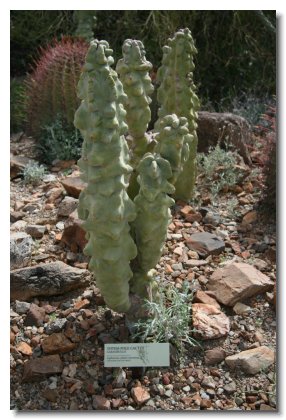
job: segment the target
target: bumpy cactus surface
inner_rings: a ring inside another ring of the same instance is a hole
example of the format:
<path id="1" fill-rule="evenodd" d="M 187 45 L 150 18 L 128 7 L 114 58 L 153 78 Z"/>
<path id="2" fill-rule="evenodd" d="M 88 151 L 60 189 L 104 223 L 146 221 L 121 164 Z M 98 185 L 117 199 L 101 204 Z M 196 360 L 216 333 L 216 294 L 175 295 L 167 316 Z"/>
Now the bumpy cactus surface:
<path id="1" fill-rule="evenodd" d="M 76 36 L 85 39 L 86 41 L 90 41 L 94 38 L 93 27 L 96 19 L 94 10 L 76 10 L 74 13 L 74 18 L 77 23 L 77 27 L 75 33 Z"/>
<path id="2" fill-rule="evenodd" d="M 73 127 L 74 114 L 79 104 L 76 88 L 80 75 L 81 69 L 84 63 L 86 53 L 89 45 L 83 40 L 74 40 L 70 38 L 64 38 L 60 41 L 57 41 L 50 45 L 46 48 L 41 50 L 41 54 L 26 82 L 27 129 L 30 134 L 37 138 L 42 127 L 54 122 L 57 118 L 59 114 L 68 126 Z"/>
<path id="3" fill-rule="evenodd" d="M 175 113 L 180 117 L 187 117 L 189 132 L 193 136 L 194 141 L 187 140 L 192 151 L 186 164 L 176 183 L 176 197 L 187 200 L 191 198 L 194 186 L 195 176 L 194 176 L 196 165 L 194 157 L 194 149 L 197 142 L 197 136 L 196 132 L 197 124 L 197 112 L 199 108 L 199 101 L 195 91 L 195 87 L 193 81 L 193 73 L 194 67 L 193 56 L 197 53 L 190 30 L 187 28 L 177 32 L 172 39 L 168 39 L 168 45 L 163 47 L 163 55 L 162 66 L 158 69 L 157 76 L 157 80 L 160 85 L 157 96 L 158 101 L 160 105 L 158 113 L 159 118 L 155 125 L 155 131 L 159 131 L 162 118 L 167 115 Z"/>
<path id="4" fill-rule="evenodd" d="M 131 290 L 141 296 L 146 297 L 148 294 L 148 289 L 152 284 L 152 276 L 148 273 L 159 261 L 167 234 L 167 228 L 171 219 L 170 205 L 174 204 L 174 200 L 167 195 L 174 193 L 174 187 L 168 180 L 172 178 L 172 171 L 170 163 L 158 154 L 146 153 L 140 162 L 137 169 L 139 174 L 138 179 L 140 186 L 139 194 L 135 197 L 134 202 L 136 206 L 137 216 L 133 224 L 138 253 L 135 263 L 134 272 L 134 276 L 131 282 Z"/>
<path id="5" fill-rule="evenodd" d="M 136 247 L 130 235 L 129 222 L 133 221 L 136 215 L 134 203 L 130 200 L 126 192 L 126 188 L 132 168 L 128 163 L 129 158 L 128 147 L 124 137 L 128 127 L 124 122 L 126 113 L 123 106 L 126 99 L 121 83 L 118 79 L 116 72 L 110 68 L 113 63 L 112 51 L 106 41 L 95 41 L 91 42 L 86 58 L 86 62 L 78 86 L 78 93 L 82 102 L 75 115 L 75 126 L 82 131 L 84 139 L 81 158 L 78 163 L 83 173 L 83 179 L 89 184 L 81 194 L 79 200 L 79 217 L 84 220 L 83 227 L 87 232 L 88 242 L 84 251 L 87 255 L 91 256 L 90 269 L 95 272 L 96 280 L 108 306 L 117 311 L 122 312 L 128 311 L 130 305 L 129 296 L 129 281 L 132 276 L 129 261 L 135 258 L 137 252 Z"/>
<path id="6" fill-rule="evenodd" d="M 133 137 L 134 145 L 133 151 L 136 157 L 140 159 L 147 150 L 148 142 L 148 138 L 146 135 L 146 131 L 151 118 L 151 113 L 149 105 L 152 102 L 150 96 L 154 89 L 148 72 L 152 69 L 152 65 L 145 57 L 145 51 L 143 43 L 137 40 L 127 39 L 124 43 L 122 48 L 123 58 L 118 61 L 116 68 L 128 99 L 125 107 L 127 112 L 126 118 L 130 135 Z"/>
<path id="7" fill-rule="evenodd" d="M 164 158 L 168 160 L 171 165 L 172 173 L 172 177 L 170 181 L 173 185 L 177 181 L 178 177 L 182 171 L 185 163 L 189 157 L 189 145 L 185 138 L 189 133 L 187 120 L 184 116 L 179 118 L 175 114 L 169 115 L 162 118 L 160 122 L 160 131 L 156 136 L 157 144 L 154 150 Z"/>

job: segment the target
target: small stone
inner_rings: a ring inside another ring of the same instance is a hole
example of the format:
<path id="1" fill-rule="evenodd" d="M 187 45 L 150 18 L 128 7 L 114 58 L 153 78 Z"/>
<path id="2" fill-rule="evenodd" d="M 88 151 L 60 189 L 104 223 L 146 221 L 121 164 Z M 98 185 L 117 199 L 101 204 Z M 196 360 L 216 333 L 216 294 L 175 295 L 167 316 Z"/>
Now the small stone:
<path id="1" fill-rule="evenodd" d="M 265 369 L 273 364 L 275 360 L 275 355 L 274 351 L 269 348 L 265 346 L 261 346 L 256 348 L 244 351 L 231 356 L 226 357 L 225 362 L 231 369 L 242 370 L 246 373 L 253 374 L 259 373 L 263 369 Z"/>
<path id="2" fill-rule="evenodd" d="M 220 347 L 216 347 L 218 348 L 215 348 L 208 350 L 205 351 L 205 355 L 204 360 L 207 365 L 212 365 L 217 364 L 221 362 L 225 359 L 226 355 L 225 351 Z"/>
<path id="3" fill-rule="evenodd" d="M 42 346 L 44 352 L 48 354 L 66 353 L 72 350 L 76 347 L 76 343 L 71 342 L 63 333 L 53 333 L 53 334 L 43 339 Z"/>
<path id="4" fill-rule="evenodd" d="M 268 265 L 269 264 L 265 261 L 261 259 L 257 258 L 256 257 L 253 261 L 253 264 L 258 270 L 263 271 L 267 269 Z"/>
<path id="5" fill-rule="evenodd" d="M 146 389 L 141 386 L 139 386 L 131 389 L 131 395 L 137 405 L 141 405 L 145 403 L 150 399 L 150 395 L 147 391 Z"/>
<path id="6" fill-rule="evenodd" d="M 202 215 L 199 213 L 190 213 L 185 216 L 185 220 L 188 222 L 192 223 L 196 222 L 199 223 L 202 219 Z"/>
<path id="7" fill-rule="evenodd" d="M 172 269 L 176 271 L 177 270 L 181 271 L 183 268 L 182 263 L 177 263 L 172 265 Z"/>
<path id="8" fill-rule="evenodd" d="M 212 377 L 210 376 L 205 376 L 202 381 L 201 384 L 203 386 L 208 388 L 215 389 L 216 387 L 216 383 Z M 201 398 L 206 398 L 204 397 L 203 397 Z"/>
<path id="9" fill-rule="evenodd" d="M 67 322 L 67 319 L 65 318 L 59 318 L 52 322 L 51 322 L 45 326 L 45 333 L 49 335 L 50 335 L 53 333 L 61 332 L 64 328 Z"/>
<path id="10" fill-rule="evenodd" d="M 11 232 L 15 232 L 24 231 L 27 225 L 27 222 L 23 220 L 18 220 L 18 221 L 14 223 L 10 226 L 10 230 Z"/>
<path id="11" fill-rule="evenodd" d="M 61 221 L 56 224 L 56 228 L 61 231 L 63 231 L 65 227 L 65 226 L 64 222 Z"/>
<path id="12" fill-rule="evenodd" d="M 162 377 L 162 381 L 164 385 L 169 385 L 170 383 L 170 379 L 168 374 L 163 374 Z"/>
<path id="13" fill-rule="evenodd" d="M 93 395 L 92 400 L 92 405 L 95 410 L 110 410 L 111 406 L 111 404 L 109 400 L 104 397 L 100 395 Z"/>
<path id="14" fill-rule="evenodd" d="M 202 409 L 206 409 L 211 407 L 212 405 L 212 404 L 211 400 L 206 399 L 202 398 L 201 401 L 200 406 Z"/>
<path id="15" fill-rule="evenodd" d="M 118 368 L 117 372 L 116 370 L 116 375 L 114 380 L 113 383 L 114 387 L 117 388 L 122 388 L 124 386 L 126 379 L 126 373 L 122 368 Z"/>
<path id="16" fill-rule="evenodd" d="M 220 222 L 220 215 L 218 213 L 208 212 L 204 218 L 203 221 L 205 224 L 209 224 L 213 226 L 218 226 Z"/>
<path id="17" fill-rule="evenodd" d="M 16 348 L 18 351 L 24 355 L 29 356 L 31 356 L 33 352 L 32 348 L 27 343 L 22 341 L 22 342 L 19 343 Z"/>
<path id="18" fill-rule="evenodd" d="M 29 326 L 42 326 L 44 322 L 46 313 L 44 309 L 33 303 L 30 306 L 30 307 L 25 320 L 24 325 Z"/>
<path id="19" fill-rule="evenodd" d="M 24 302 L 16 300 L 15 303 L 15 308 L 17 313 L 20 314 L 25 314 L 29 311 L 31 304 L 32 303 Z"/>
<path id="20" fill-rule="evenodd" d="M 234 305 L 233 310 L 237 315 L 241 315 L 248 314 L 251 312 L 251 307 L 248 306 L 240 302 L 238 302 Z"/>
<path id="21" fill-rule="evenodd" d="M 183 216 L 185 216 L 194 211 L 192 207 L 188 205 L 187 205 L 183 207 L 180 211 Z"/>
<path id="22" fill-rule="evenodd" d="M 10 214 L 10 222 L 13 223 L 14 223 L 22 219 L 26 216 L 26 213 L 22 211 L 12 211 Z"/>
<path id="23" fill-rule="evenodd" d="M 44 234 L 46 231 L 46 226 L 40 225 L 27 225 L 26 228 L 26 233 L 32 236 L 33 238 L 38 239 L 42 238 Z"/>
<path id="24" fill-rule="evenodd" d="M 58 355 L 53 355 L 51 356 L 46 356 L 39 358 L 31 359 L 24 364 L 23 382 L 40 381 L 44 380 L 48 376 L 63 372 L 63 363 Z"/>
<path id="25" fill-rule="evenodd" d="M 260 411 L 277 411 L 276 408 L 270 406 L 266 404 L 262 403 L 260 406 Z"/>
<path id="26" fill-rule="evenodd" d="M 77 209 L 73 213 L 71 213 L 65 223 L 64 231 L 62 237 L 62 242 L 70 248 L 72 252 L 78 252 L 78 250 L 83 251 L 83 250 L 87 243 L 85 230 L 82 227 L 82 221 L 78 217 Z"/>
<path id="27" fill-rule="evenodd" d="M 182 388 L 184 392 L 189 392 L 191 388 L 190 387 L 188 384 L 187 386 L 186 386 Z"/>
<path id="28" fill-rule="evenodd" d="M 46 203 L 50 204 L 54 204 L 57 199 L 62 195 L 64 189 L 56 187 L 48 191 L 49 192 L 45 195 L 48 197 L 46 201 Z"/>
<path id="29" fill-rule="evenodd" d="M 224 390 L 227 394 L 231 394 L 235 392 L 237 388 L 236 389 L 236 385 L 235 382 L 231 382 L 229 383 L 224 386 Z"/>
<path id="30" fill-rule="evenodd" d="M 219 303 L 213 298 L 203 291 L 201 290 L 197 290 L 194 296 L 193 301 L 195 303 L 201 303 L 208 304 L 214 306 L 220 310 L 221 309 Z"/>
<path id="31" fill-rule="evenodd" d="M 254 223 L 257 219 L 257 212 L 254 210 L 255 211 L 251 211 L 244 215 L 242 222 L 243 225 L 248 224 L 250 224 Z"/>
<path id="32" fill-rule="evenodd" d="M 185 264 L 186 266 L 191 267 L 198 267 L 203 266 L 208 264 L 209 263 L 205 260 L 198 260 L 194 259 L 190 259 L 185 262 Z"/>
<path id="33" fill-rule="evenodd" d="M 61 216 L 68 216 L 77 208 L 78 204 L 78 199 L 72 197 L 66 196 L 61 202 L 58 208 L 58 215 Z"/>
<path id="34" fill-rule="evenodd" d="M 78 300 L 74 305 L 74 309 L 77 310 L 78 310 L 82 309 L 86 307 L 90 304 L 90 301 L 87 299 L 81 299 L 83 300 Z"/>
<path id="35" fill-rule="evenodd" d="M 46 388 L 42 393 L 43 397 L 49 401 L 52 402 L 56 402 L 59 396 L 59 394 L 58 390 L 54 389 Z"/>
<path id="36" fill-rule="evenodd" d="M 47 174 L 43 176 L 43 182 L 47 183 L 52 182 L 56 182 L 57 180 L 57 179 L 56 175 L 52 174 Z"/>

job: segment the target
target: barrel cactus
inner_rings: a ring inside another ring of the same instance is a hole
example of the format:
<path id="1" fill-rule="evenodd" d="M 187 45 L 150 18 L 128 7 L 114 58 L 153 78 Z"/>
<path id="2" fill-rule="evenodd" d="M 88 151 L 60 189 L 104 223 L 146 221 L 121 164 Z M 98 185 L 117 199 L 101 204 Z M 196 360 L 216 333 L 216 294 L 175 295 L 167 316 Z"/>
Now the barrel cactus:
<path id="1" fill-rule="evenodd" d="M 195 86 L 193 82 L 193 75 L 194 65 L 193 58 L 197 51 L 190 31 L 187 27 L 186 29 L 177 31 L 173 38 L 169 39 L 167 45 L 163 47 L 163 55 L 162 66 L 158 69 L 157 76 L 157 80 L 160 85 L 157 94 L 157 99 L 159 104 L 158 119 L 155 125 L 154 131 L 159 131 L 161 120 L 167 115 L 176 113 L 178 117 L 183 117 L 187 118 L 190 135 L 185 141 L 189 144 L 190 154 L 182 172 L 178 178 L 175 185 L 176 189 L 175 197 L 186 200 L 191 198 L 195 182 L 196 166 L 196 156 L 197 136 L 196 132 L 197 124 L 197 112 L 199 108 L 199 100 L 195 92 Z"/>
<path id="2" fill-rule="evenodd" d="M 79 104 L 77 96 L 76 89 L 80 74 L 88 47 L 87 41 L 80 39 L 73 39 L 69 37 L 65 37 L 60 41 L 56 41 L 45 48 L 41 48 L 41 54 L 26 82 L 27 131 L 36 138 L 40 134 L 42 127 L 55 121 L 59 115 L 64 123 L 68 126 L 73 127 L 74 114 Z"/>

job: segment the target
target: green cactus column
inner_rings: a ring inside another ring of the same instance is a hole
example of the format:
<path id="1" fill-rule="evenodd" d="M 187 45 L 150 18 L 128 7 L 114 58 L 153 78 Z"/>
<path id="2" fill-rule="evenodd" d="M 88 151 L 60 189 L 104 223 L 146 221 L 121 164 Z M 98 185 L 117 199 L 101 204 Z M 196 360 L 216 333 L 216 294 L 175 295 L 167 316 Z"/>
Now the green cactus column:
<path id="1" fill-rule="evenodd" d="M 150 96 L 154 89 L 148 72 L 152 69 L 152 65 L 145 57 L 145 51 L 143 43 L 137 40 L 129 39 L 125 40 L 122 48 L 123 58 L 118 61 L 116 69 L 128 98 L 125 107 L 127 112 L 126 119 L 128 126 L 128 130 L 133 139 L 131 149 L 132 155 L 131 160 L 134 170 L 131 176 L 128 194 L 132 200 L 138 194 L 139 188 L 137 181 L 137 176 L 136 167 L 140 159 L 148 150 L 149 139 L 146 134 L 146 131 L 151 118 L 151 111 L 149 105 L 152 102 Z"/>
<path id="2" fill-rule="evenodd" d="M 160 127 L 160 123 L 163 117 L 170 114 L 175 114 L 179 117 L 183 117 L 187 118 L 189 131 L 192 137 L 185 138 L 191 150 L 189 158 L 184 167 L 182 172 L 179 176 L 175 185 L 176 189 L 175 197 L 186 200 L 191 198 L 194 186 L 196 169 L 196 154 L 197 136 L 196 132 L 197 124 L 197 112 L 199 108 L 199 100 L 195 92 L 195 87 L 193 81 L 193 73 L 194 67 L 193 56 L 197 53 L 190 30 L 187 28 L 177 32 L 172 39 L 168 39 L 168 45 L 163 47 L 163 55 L 162 66 L 158 69 L 157 76 L 157 81 L 161 84 L 159 85 L 157 98 L 160 105 L 158 113 L 159 118 L 155 125 L 155 131 L 159 131 Z"/>
<path id="3" fill-rule="evenodd" d="M 79 203 L 79 217 L 84 220 L 83 226 L 87 233 L 88 242 L 84 250 L 87 255 L 91 256 L 90 269 L 94 271 L 97 283 L 108 306 L 112 309 L 119 312 L 127 312 L 130 306 L 129 295 L 129 281 L 132 276 L 129 261 L 135 258 L 137 252 L 136 247 L 131 237 L 129 223 L 136 218 L 135 206 L 126 193 L 126 189 L 132 168 L 128 163 L 129 157 L 127 144 L 124 137 L 127 127 L 124 120 L 126 113 L 123 106 L 126 96 L 115 71 L 109 67 L 113 63 L 112 52 L 107 41 L 91 41 L 78 87 L 78 95 L 82 102 L 75 115 L 75 126 L 82 131 L 84 139 L 82 150 L 82 156 L 78 163 L 83 173 L 83 178 L 88 184 L 85 190 L 80 194 Z"/>
<path id="4" fill-rule="evenodd" d="M 175 114 L 171 115 L 168 115 L 162 118 L 160 122 L 160 131 L 156 136 L 157 144 L 154 151 L 160 154 L 165 159 L 169 161 L 173 174 L 170 182 L 174 185 L 183 169 L 185 163 L 189 157 L 189 145 L 185 138 L 189 134 L 187 118 L 183 117 L 178 118 Z"/>
<path id="5" fill-rule="evenodd" d="M 139 194 L 135 197 L 134 202 L 136 206 L 137 216 L 133 224 L 137 246 L 138 254 L 134 264 L 134 276 L 131 282 L 131 291 L 144 298 L 148 296 L 150 287 L 152 288 L 152 277 L 149 272 L 158 262 L 161 256 L 167 233 L 167 228 L 171 219 L 170 205 L 174 204 L 174 200 L 167 195 L 174 193 L 174 187 L 168 180 L 172 178 L 172 170 L 169 162 L 158 154 L 146 153 L 138 165 L 138 181 L 140 185 L 140 189 Z"/>

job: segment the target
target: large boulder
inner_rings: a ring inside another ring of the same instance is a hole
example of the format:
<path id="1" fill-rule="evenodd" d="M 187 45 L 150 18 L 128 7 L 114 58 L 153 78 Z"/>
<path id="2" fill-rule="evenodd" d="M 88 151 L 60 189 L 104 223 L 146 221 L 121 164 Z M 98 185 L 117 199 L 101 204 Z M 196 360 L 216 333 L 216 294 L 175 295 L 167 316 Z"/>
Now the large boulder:
<path id="1" fill-rule="evenodd" d="M 72 267 L 60 261 L 37 265 L 36 266 L 13 270 L 10 275 L 10 296 L 12 300 L 16 299 L 25 301 L 37 296 L 50 296 L 63 294 L 72 290 L 83 287 L 89 284 L 90 278 L 90 273 L 88 270 Z"/>
<path id="2" fill-rule="evenodd" d="M 207 289 L 213 292 L 218 302 L 228 306 L 232 306 L 236 303 L 242 300 L 260 293 L 263 293 L 272 289 L 274 285 L 273 281 L 267 276 L 251 265 L 239 262 L 234 262 L 222 268 L 218 268 L 211 276 L 207 284 Z"/>
<path id="3" fill-rule="evenodd" d="M 251 134 L 251 128 L 246 119 L 237 115 L 230 113 L 217 113 L 202 111 L 198 113 L 198 126 L 197 130 L 198 140 L 198 152 L 202 152 L 206 153 L 210 147 L 214 147 L 219 143 L 223 145 L 227 144 L 233 147 L 243 158 L 246 164 L 251 164 L 251 158 L 247 146 L 250 142 Z"/>

